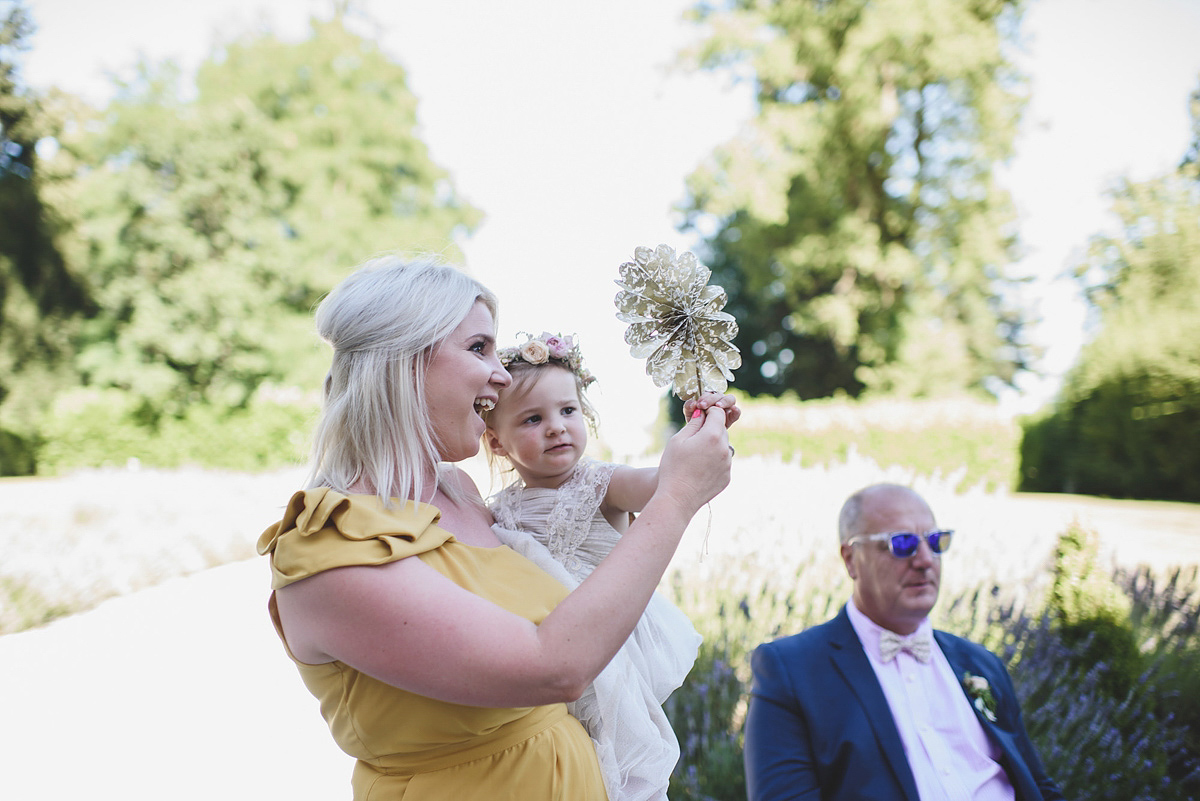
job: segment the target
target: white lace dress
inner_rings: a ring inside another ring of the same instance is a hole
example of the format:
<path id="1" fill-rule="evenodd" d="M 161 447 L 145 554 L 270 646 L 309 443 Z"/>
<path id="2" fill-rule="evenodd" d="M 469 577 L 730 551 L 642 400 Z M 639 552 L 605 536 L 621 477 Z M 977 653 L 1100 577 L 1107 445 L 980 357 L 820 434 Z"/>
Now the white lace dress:
<path id="1" fill-rule="evenodd" d="M 695 661 L 701 639 L 688 618 L 665 597 L 656 592 L 630 638 L 580 700 L 568 705 L 572 714 L 579 719 L 594 740 L 610 801 L 664 801 L 671 773 L 679 758 L 679 745 L 661 705 L 681 684 Z M 496 521 L 494 529 L 502 540 L 570 588 L 578 586 L 613 548 L 620 536 L 599 511 L 616 465 L 583 459 L 569 479 L 557 489 L 527 488 L 520 480 L 502 490 L 487 501 Z"/>

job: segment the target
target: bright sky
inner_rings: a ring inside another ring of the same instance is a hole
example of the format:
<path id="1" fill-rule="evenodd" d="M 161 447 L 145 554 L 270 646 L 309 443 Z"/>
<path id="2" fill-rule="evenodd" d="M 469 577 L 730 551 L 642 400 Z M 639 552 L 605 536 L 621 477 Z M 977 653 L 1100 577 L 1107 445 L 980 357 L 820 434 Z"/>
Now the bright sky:
<path id="1" fill-rule="evenodd" d="M 688 76 L 665 69 L 673 54 L 695 34 L 679 20 L 686 0 L 609 0 L 603 3 L 465 0 L 412 2 L 360 1 L 379 26 L 380 41 L 409 71 L 410 87 L 419 98 L 422 133 L 435 160 L 450 172 L 459 190 L 488 216 L 483 228 L 464 246 L 468 268 L 501 297 L 501 336 L 512 340 L 518 331 L 576 333 L 598 382 L 592 396 L 601 414 L 603 436 L 619 458 L 643 450 L 661 395 L 623 344 L 624 325 L 614 317 L 617 269 L 639 245 L 693 246 L 676 232 L 671 207 L 683 198 L 684 178 L 712 148 L 732 136 L 752 111 L 746 93 L 713 76 Z M 1030 292 L 1046 318 L 1033 337 L 1050 348 L 1043 365 L 1050 378 L 1026 381 L 1012 407 L 1031 410 L 1051 395 L 1082 342 L 1083 311 L 1075 285 L 1058 277 L 1106 221 L 1105 188 L 1120 174 L 1144 179 L 1174 166 L 1190 137 L 1187 102 L 1200 77 L 1200 2 L 1180 0 L 1033 0 L 1026 27 L 1030 47 L 1024 65 L 1033 76 L 1033 96 L 1014 163 L 1003 176 L 1018 201 L 1027 256 L 1020 267 L 1038 278 Z M 27 0 L 38 29 L 25 68 L 25 80 L 36 88 L 54 84 L 101 102 L 108 94 L 106 70 L 126 74 L 138 54 L 194 67 L 215 41 L 265 22 L 284 36 L 300 35 L 310 14 L 328 15 L 329 0 L 211 0 L 201 3 L 154 0 Z"/>

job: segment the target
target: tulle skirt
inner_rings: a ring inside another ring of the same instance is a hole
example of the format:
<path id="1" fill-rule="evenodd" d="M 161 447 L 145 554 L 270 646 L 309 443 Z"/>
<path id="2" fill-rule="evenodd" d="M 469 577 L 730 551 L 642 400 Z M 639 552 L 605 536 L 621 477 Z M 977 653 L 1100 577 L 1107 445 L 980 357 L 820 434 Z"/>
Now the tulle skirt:
<path id="1" fill-rule="evenodd" d="M 593 740 L 610 801 L 665 801 L 669 778 L 679 758 L 679 745 L 662 706 L 669 695 L 680 687 L 694 663 L 702 639 L 688 618 L 663 595 L 655 593 L 629 639 L 579 700 L 568 705 L 568 710 L 581 722 Z M 493 526 L 495 532 L 508 545 L 572 589 L 580 584 L 532 535 Z"/>

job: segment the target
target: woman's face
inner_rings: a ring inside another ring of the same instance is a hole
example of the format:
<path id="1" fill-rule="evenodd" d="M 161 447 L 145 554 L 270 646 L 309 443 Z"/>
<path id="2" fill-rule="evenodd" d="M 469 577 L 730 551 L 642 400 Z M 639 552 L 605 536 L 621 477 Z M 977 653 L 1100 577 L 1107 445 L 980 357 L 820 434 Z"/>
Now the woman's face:
<path id="1" fill-rule="evenodd" d="M 491 313 L 482 302 L 476 302 L 458 326 L 433 352 L 426 373 L 426 395 L 434 439 L 442 459 L 449 462 L 456 462 L 476 455 L 486 426 L 479 414 L 480 405 L 494 405 L 500 390 L 510 383 L 510 376 L 497 357 L 495 343 L 495 325 Z"/>

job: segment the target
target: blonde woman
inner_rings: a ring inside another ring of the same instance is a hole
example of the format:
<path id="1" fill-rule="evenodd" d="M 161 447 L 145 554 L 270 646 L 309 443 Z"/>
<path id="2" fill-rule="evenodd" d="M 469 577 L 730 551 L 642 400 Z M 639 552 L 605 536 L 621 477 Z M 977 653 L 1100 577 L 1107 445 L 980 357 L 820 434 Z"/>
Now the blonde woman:
<path id="1" fill-rule="evenodd" d="M 403 799 L 604 801 L 606 794 L 592 741 L 564 704 L 579 698 L 634 630 L 694 513 L 728 484 L 730 459 L 723 409 L 709 403 L 666 445 L 654 495 L 604 563 L 572 591 L 499 541 L 476 486 L 454 463 L 477 454 L 485 427 L 480 412 L 491 407 L 511 379 L 495 353 L 496 299 L 486 288 L 455 268 L 430 261 L 385 257 L 362 266 L 335 289 L 316 311 L 318 332 L 334 348 L 307 488 L 293 495 L 281 520 L 264 531 L 257 548 L 270 558 L 272 577 L 270 612 L 279 634 L 341 748 L 357 759 L 352 778 L 354 800 Z"/>

